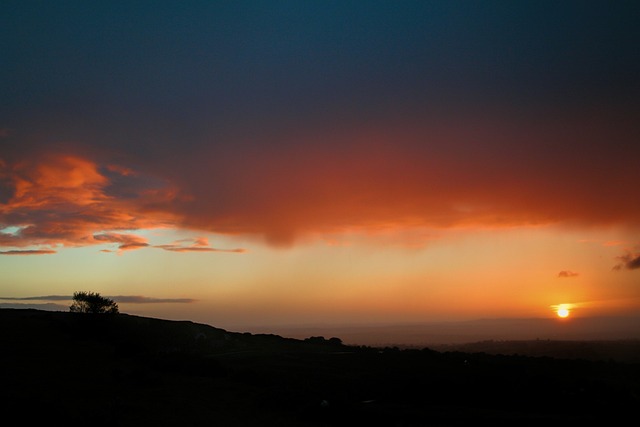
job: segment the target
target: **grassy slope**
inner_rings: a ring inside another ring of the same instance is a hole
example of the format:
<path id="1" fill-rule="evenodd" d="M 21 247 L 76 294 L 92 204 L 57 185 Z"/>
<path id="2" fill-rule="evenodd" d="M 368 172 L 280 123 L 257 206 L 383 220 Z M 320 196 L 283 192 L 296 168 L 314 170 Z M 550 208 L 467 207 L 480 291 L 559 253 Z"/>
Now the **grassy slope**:
<path id="1" fill-rule="evenodd" d="M 568 421 L 608 421 L 626 416 L 635 417 L 640 394 L 640 368 L 639 364 L 493 355 L 465 352 L 354 348 L 323 340 L 293 340 L 276 336 L 232 333 L 205 325 L 123 315 L 107 317 L 29 310 L 0 310 L 0 360 L 3 368 L 0 410 L 43 423 L 55 420 L 70 424 L 138 426 L 203 425 L 265 426 L 384 425 L 466 425 L 485 421 L 494 425 L 560 424 Z"/>

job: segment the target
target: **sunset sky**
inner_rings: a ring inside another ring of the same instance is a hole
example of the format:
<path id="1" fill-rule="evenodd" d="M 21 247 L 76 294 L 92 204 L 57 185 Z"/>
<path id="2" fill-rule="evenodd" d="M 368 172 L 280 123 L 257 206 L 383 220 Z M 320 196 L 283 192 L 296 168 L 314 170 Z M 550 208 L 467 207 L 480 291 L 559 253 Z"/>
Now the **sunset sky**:
<path id="1" fill-rule="evenodd" d="M 8 0 L 0 8 L 0 307 L 36 307 L 66 310 L 73 291 L 85 290 L 116 298 L 122 312 L 171 319 L 186 319 L 234 330 L 283 325 L 373 324 L 492 318 L 552 318 L 561 303 L 575 316 L 636 316 L 640 311 L 640 6 L 634 1 L 183 1 L 101 2 Z"/>

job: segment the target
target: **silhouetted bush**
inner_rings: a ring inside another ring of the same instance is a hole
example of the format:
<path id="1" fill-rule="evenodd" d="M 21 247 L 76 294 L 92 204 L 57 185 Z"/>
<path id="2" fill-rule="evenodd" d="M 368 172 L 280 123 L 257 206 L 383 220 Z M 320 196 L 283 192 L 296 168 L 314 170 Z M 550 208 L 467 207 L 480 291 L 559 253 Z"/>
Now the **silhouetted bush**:
<path id="1" fill-rule="evenodd" d="M 70 312 L 96 314 L 115 314 L 119 312 L 117 303 L 109 298 L 103 297 L 98 293 L 81 291 L 83 292 L 74 292 L 72 305 L 70 307 Z"/>

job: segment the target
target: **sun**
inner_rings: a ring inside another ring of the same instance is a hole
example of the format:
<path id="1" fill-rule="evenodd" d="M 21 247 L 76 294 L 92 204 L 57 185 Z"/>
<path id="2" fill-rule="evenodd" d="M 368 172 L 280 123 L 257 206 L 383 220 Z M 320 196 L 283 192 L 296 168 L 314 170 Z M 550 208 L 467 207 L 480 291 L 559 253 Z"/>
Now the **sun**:
<path id="1" fill-rule="evenodd" d="M 575 305 L 567 303 L 562 303 L 564 304 L 553 305 L 549 307 L 556 313 L 556 315 L 560 318 L 565 318 L 569 317 L 571 313 L 571 309 L 573 309 Z"/>

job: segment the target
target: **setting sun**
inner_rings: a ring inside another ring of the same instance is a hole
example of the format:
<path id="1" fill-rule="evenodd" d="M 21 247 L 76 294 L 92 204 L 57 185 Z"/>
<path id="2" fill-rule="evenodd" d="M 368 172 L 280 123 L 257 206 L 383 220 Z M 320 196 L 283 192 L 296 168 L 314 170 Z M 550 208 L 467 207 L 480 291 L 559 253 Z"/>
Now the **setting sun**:
<path id="1" fill-rule="evenodd" d="M 559 318 L 565 318 L 569 317 L 571 313 L 571 309 L 575 308 L 575 304 L 571 303 L 572 304 L 566 303 L 556 305 L 552 305 L 551 308 L 556 314 Z"/>

